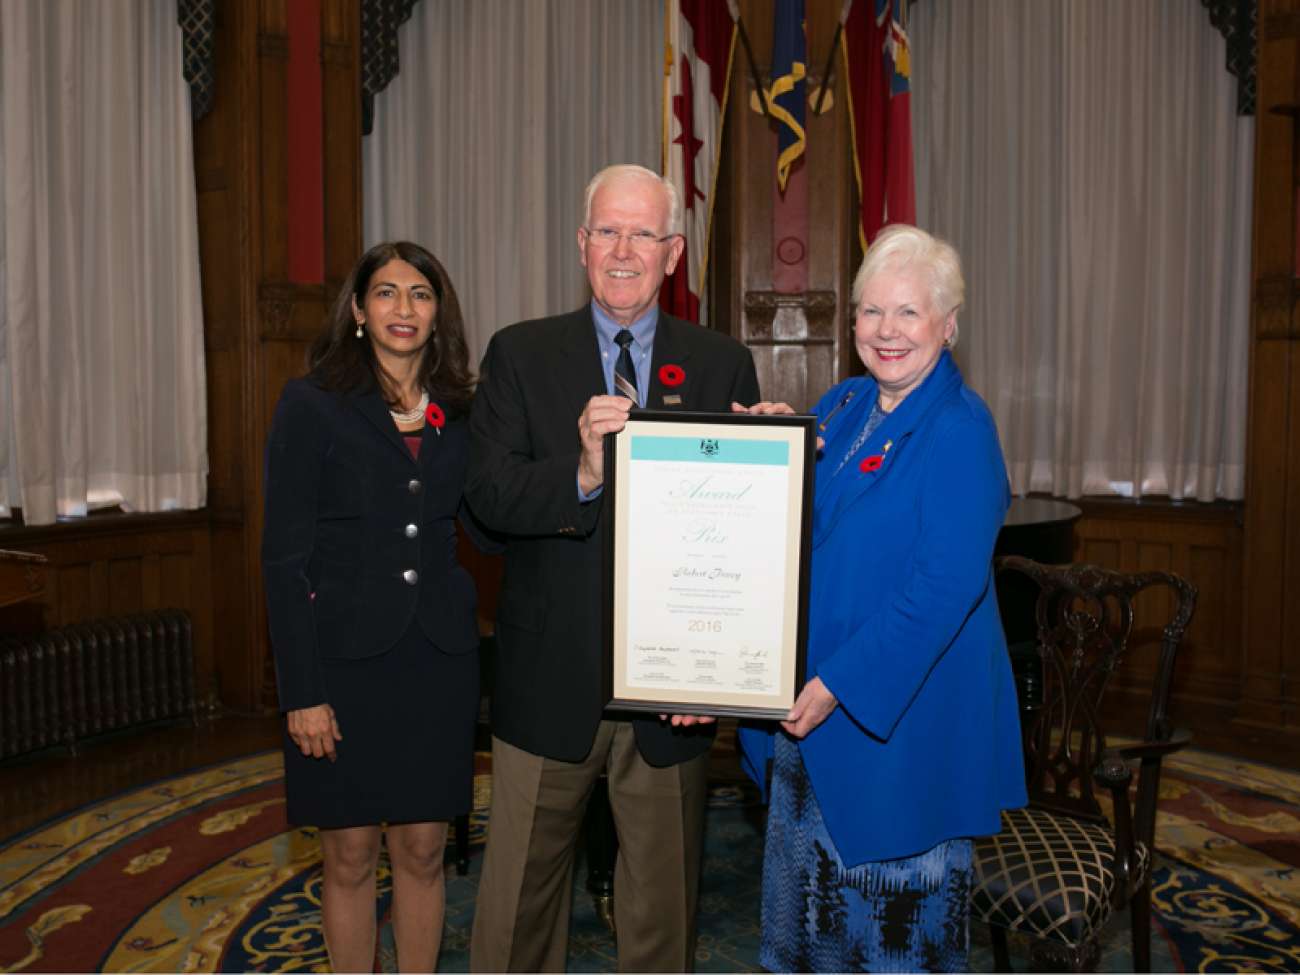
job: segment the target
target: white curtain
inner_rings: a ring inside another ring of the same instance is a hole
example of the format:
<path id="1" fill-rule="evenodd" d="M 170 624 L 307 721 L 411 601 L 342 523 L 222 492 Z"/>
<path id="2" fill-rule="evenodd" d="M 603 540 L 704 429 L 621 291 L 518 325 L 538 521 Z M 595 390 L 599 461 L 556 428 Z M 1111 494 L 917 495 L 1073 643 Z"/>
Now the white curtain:
<path id="1" fill-rule="evenodd" d="M 180 33 L 175 0 L 0 0 L 4 220 L 0 336 L 0 515 L 20 504 L 27 524 L 42 524 L 114 503 L 136 512 L 201 507 L 205 502 L 207 472 L 205 386 L 196 207 L 188 88 L 182 77 Z"/>
<path id="2" fill-rule="evenodd" d="M 443 261 L 457 289 L 465 315 L 473 365 L 493 332 L 513 322 L 573 310 L 589 297 L 576 241 L 585 184 L 593 173 L 607 164 L 629 162 L 660 170 L 663 72 L 663 0 L 423 0 L 399 33 L 400 73 L 375 100 L 375 130 L 363 141 L 364 231 L 367 246 L 386 239 L 411 239 L 429 248 Z"/>
<path id="3" fill-rule="evenodd" d="M 1201 4 L 1184 0 L 924 0 L 911 8 L 912 96 L 919 223 L 954 243 L 962 255 L 968 283 L 958 356 L 968 380 L 987 399 L 998 421 L 1015 491 L 1058 494 L 1170 495 L 1175 498 L 1242 498 L 1244 477 L 1254 119 L 1235 116 L 1235 80 L 1224 68 L 1224 43 Z"/>

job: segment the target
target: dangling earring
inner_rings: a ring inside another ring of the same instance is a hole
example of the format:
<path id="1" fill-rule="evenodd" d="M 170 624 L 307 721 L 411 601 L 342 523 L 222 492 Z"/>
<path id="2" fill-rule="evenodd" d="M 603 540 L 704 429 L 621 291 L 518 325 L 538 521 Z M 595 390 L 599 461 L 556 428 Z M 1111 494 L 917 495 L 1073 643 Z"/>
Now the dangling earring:
<path id="1" fill-rule="evenodd" d="M 363 326 L 363 322 L 358 319 L 355 335 L 358 339 L 362 338 L 364 333 Z"/>

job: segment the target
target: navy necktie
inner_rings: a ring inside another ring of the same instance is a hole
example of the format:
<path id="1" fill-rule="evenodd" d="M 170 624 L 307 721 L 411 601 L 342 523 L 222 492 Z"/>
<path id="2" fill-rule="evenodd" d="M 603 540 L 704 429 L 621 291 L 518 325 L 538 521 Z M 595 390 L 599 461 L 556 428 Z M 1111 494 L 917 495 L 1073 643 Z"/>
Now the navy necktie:
<path id="1" fill-rule="evenodd" d="M 639 404 L 636 373 L 629 347 L 633 340 L 632 332 L 628 328 L 623 328 L 615 335 L 615 341 L 621 348 L 615 365 L 614 378 L 615 393 L 623 395 L 630 399 L 635 404 Z"/>

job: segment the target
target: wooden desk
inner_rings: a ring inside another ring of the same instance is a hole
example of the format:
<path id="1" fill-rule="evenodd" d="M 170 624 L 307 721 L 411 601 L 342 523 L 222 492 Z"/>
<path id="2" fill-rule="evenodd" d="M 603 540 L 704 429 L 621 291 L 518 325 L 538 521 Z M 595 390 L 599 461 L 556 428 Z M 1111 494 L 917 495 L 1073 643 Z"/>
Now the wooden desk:
<path id="1" fill-rule="evenodd" d="M 47 560 L 44 556 L 29 553 L 5 550 L 0 550 L 0 608 L 40 597 L 45 593 L 46 567 Z"/>
<path id="2" fill-rule="evenodd" d="M 995 544 L 994 556 L 1019 555 L 1044 564 L 1062 564 L 1073 561 L 1073 526 L 1082 514 L 1081 508 L 1069 503 L 1052 499 L 1018 497 L 1013 499 Z M 1002 573 L 996 581 L 999 606 L 1007 639 L 1009 645 L 1035 641 L 1036 636 L 1035 607 L 1038 592 L 1035 584 L 1024 576 Z"/>
<path id="3" fill-rule="evenodd" d="M 995 544 L 995 556 L 1020 555 L 1044 564 L 1062 564 L 1073 561 L 1073 540 L 1074 524 L 1082 515 L 1081 509 L 1071 503 L 1050 499 L 1017 497 L 1013 499 Z M 999 609 L 1006 638 L 1022 714 L 1036 710 L 1042 704 L 1042 671 L 1037 649 L 1036 601 L 1039 593 L 1037 585 L 1030 579 L 1018 573 L 1006 572 L 996 574 L 995 580 Z"/>

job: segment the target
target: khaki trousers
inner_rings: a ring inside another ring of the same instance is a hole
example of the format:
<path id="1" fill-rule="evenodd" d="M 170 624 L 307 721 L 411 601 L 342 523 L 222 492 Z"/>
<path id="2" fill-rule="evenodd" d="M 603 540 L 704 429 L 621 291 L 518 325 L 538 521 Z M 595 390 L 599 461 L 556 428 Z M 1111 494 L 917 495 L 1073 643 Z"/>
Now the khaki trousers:
<path id="1" fill-rule="evenodd" d="M 619 971 L 692 971 L 708 753 L 680 765 L 658 768 L 648 765 L 637 750 L 630 721 L 602 721 L 592 751 L 583 762 L 572 763 L 542 758 L 493 737 L 493 787 L 488 834 L 471 940 L 470 971 L 565 971 L 575 848 L 591 788 L 602 771 L 608 772 L 610 799 L 619 845 L 613 884 Z"/>

